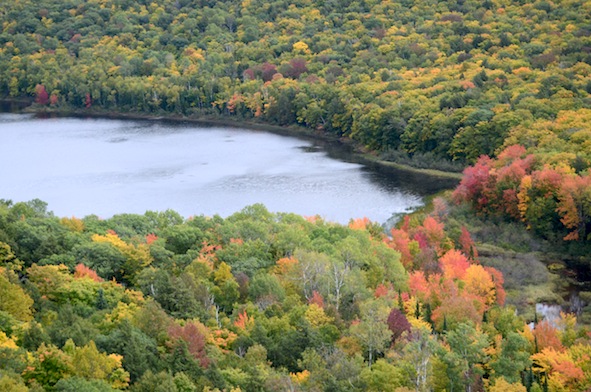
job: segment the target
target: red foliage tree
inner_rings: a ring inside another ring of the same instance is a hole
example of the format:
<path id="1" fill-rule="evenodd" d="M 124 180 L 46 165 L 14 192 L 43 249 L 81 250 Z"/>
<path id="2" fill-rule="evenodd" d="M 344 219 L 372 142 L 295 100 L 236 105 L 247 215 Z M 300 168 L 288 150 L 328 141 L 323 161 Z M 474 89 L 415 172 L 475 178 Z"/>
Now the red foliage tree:
<path id="1" fill-rule="evenodd" d="M 513 145 L 504 149 L 498 156 L 497 160 L 501 166 L 505 166 L 509 164 L 513 161 L 517 159 L 522 158 L 526 155 L 526 150 L 524 146 L 518 145 Z"/>
<path id="2" fill-rule="evenodd" d="M 254 69 L 250 68 L 247 68 L 243 73 L 243 77 L 244 81 L 253 80 L 256 78 Z"/>
<path id="3" fill-rule="evenodd" d="M 492 161 L 488 156 L 483 156 L 478 159 L 475 165 L 465 169 L 463 173 L 463 178 L 453 194 L 454 200 L 457 202 L 467 202 L 473 205 L 478 210 L 483 210 L 488 204 L 491 192 L 490 191 L 490 173 Z"/>
<path id="4" fill-rule="evenodd" d="M 209 365 L 210 361 L 206 354 L 205 347 L 206 343 L 206 339 L 200 330 L 200 328 L 193 322 L 189 322 L 183 326 L 175 325 L 169 328 L 168 332 L 171 343 L 171 347 L 173 347 L 181 341 L 181 340 L 186 343 L 188 352 L 197 360 L 198 360 L 201 366 L 205 368 Z"/>
<path id="5" fill-rule="evenodd" d="M 424 272 L 419 270 L 414 272 L 410 273 L 409 278 L 409 283 L 410 293 L 423 301 L 431 296 L 431 289 L 429 283 L 426 278 Z"/>
<path id="6" fill-rule="evenodd" d="M 450 250 L 441 257 L 439 261 L 441 268 L 446 279 L 463 279 L 468 268 L 470 264 L 467 258 L 464 254 L 457 250 Z"/>
<path id="7" fill-rule="evenodd" d="M 388 294 L 388 288 L 382 283 L 380 283 L 376 288 L 374 292 L 374 297 L 377 298 L 386 297 Z"/>
<path id="8" fill-rule="evenodd" d="M 305 59 L 301 58 L 295 58 L 291 60 L 287 64 L 283 64 L 280 69 L 282 74 L 286 77 L 294 79 L 299 79 L 300 75 L 308 71 L 307 67 L 307 63 Z"/>
<path id="9" fill-rule="evenodd" d="M 408 232 L 410 228 L 410 217 L 409 215 L 405 215 L 403 221 L 403 223 L 400 229 L 406 232 Z"/>
<path id="10" fill-rule="evenodd" d="M 478 253 L 470 234 L 466 228 L 463 225 L 461 229 L 461 234 L 459 238 L 459 244 L 463 253 L 472 261 L 476 261 L 478 257 Z"/>
<path id="11" fill-rule="evenodd" d="M 411 267 L 413 263 L 413 257 L 410 248 L 410 238 L 407 232 L 403 230 L 399 229 L 392 229 L 391 231 L 392 239 L 386 241 L 389 247 L 398 251 L 401 255 L 401 262 L 407 269 Z"/>
<path id="12" fill-rule="evenodd" d="M 49 96 L 44 86 L 40 84 L 39 84 L 35 87 L 36 97 L 35 102 L 38 104 L 43 105 L 47 105 L 49 102 Z"/>
<path id="13" fill-rule="evenodd" d="M 389 314 L 387 321 L 388 328 L 392 333 L 392 343 L 399 339 L 404 332 L 410 332 L 411 326 L 406 317 L 399 309 L 393 308 Z"/>
<path id="14" fill-rule="evenodd" d="M 242 330 L 246 330 L 251 326 L 253 325 L 254 321 L 254 319 L 247 314 L 246 310 L 244 310 L 244 311 L 238 314 L 238 316 L 235 321 L 234 324 L 238 329 Z"/>
<path id="15" fill-rule="evenodd" d="M 314 290 L 311 297 L 308 301 L 309 304 L 315 304 L 321 308 L 324 308 L 324 300 L 322 296 L 318 291 Z"/>
<path id="16" fill-rule="evenodd" d="M 146 234 L 145 241 L 146 239 L 146 244 L 150 245 L 151 244 L 158 240 L 158 236 L 156 234 L 152 233 L 147 235 Z"/>
<path id="17" fill-rule="evenodd" d="M 564 348 L 559 338 L 557 329 L 553 326 L 547 320 L 543 320 L 536 325 L 533 331 L 533 334 L 536 340 L 537 346 L 538 351 L 542 351 L 546 348 L 552 348 L 558 351 L 562 351 Z"/>
<path id="18" fill-rule="evenodd" d="M 444 231 L 444 224 L 438 221 L 432 216 L 427 216 L 423 222 L 422 227 L 418 228 L 425 236 L 429 246 L 434 249 L 437 254 L 440 255 L 442 254 L 444 245 L 444 240 L 446 239 L 446 235 Z"/>
<path id="19" fill-rule="evenodd" d="M 419 245 L 420 250 L 421 249 L 425 249 L 429 247 L 429 244 L 427 236 L 422 232 L 416 232 L 413 238 Z"/>
<path id="20" fill-rule="evenodd" d="M 80 263 L 75 267 L 74 276 L 76 278 L 83 278 L 85 277 L 93 280 L 96 282 L 101 282 L 104 280 L 103 279 L 99 277 L 97 273 L 93 270 L 81 263 Z"/>
<path id="21" fill-rule="evenodd" d="M 261 70 L 261 76 L 263 80 L 263 81 L 267 82 L 272 80 L 274 75 L 277 73 L 277 67 L 274 65 L 267 62 L 266 62 L 262 65 Z"/>

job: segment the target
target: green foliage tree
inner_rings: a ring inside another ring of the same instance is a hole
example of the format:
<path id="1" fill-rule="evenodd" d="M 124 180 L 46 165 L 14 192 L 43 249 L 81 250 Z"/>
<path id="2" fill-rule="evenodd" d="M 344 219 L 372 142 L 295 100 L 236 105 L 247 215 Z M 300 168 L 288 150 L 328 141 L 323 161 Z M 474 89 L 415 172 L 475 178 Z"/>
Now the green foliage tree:
<path id="1" fill-rule="evenodd" d="M 388 327 L 387 321 L 388 313 L 388 309 L 378 302 L 370 302 L 363 305 L 361 309 L 361 321 L 351 327 L 351 332 L 360 342 L 364 347 L 367 354 L 368 366 L 371 367 L 376 356 L 383 353 L 387 345 L 391 341 L 392 333 Z"/>

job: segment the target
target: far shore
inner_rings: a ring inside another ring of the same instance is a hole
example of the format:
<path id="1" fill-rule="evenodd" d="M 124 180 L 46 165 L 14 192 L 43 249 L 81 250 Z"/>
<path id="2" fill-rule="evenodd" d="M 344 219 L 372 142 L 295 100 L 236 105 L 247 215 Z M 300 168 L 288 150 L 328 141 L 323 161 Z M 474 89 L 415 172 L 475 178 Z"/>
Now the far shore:
<path id="1" fill-rule="evenodd" d="M 95 107 L 88 109 L 58 108 L 49 108 L 36 105 L 30 100 L 20 99 L 0 99 L 0 104 L 20 106 L 23 112 L 63 117 L 83 117 L 136 120 L 184 122 L 205 125 L 239 127 L 269 132 L 289 136 L 297 136 L 332 143 L 338 143 L 349 148 L 351 154 L 356 162 L 378 168 L 384 171 L 402 171 L 450 181 L 461 181 L 462 173 L 451 172 L 433 169 L 421 169 L 395 162 L 382 160 L 370 152 L 366 151 L 350 139 L 340 138 L 307 128 L 295 125 L 281 126 L 239 118 L 234 118 L 227 116 L 214 116 L 210 115 L 194 116 L 186 116 L 168 113 L 162 114 L 152 114 L 136 112 L 116 112 L 103 110 Z"/>

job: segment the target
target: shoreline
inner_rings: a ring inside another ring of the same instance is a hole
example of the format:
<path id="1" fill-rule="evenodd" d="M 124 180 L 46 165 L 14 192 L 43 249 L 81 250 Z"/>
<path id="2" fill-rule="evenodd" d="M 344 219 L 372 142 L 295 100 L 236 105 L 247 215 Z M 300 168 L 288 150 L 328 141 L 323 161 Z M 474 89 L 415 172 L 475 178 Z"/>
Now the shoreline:
<path id="1" fill-rule="evenodd" d="M 365 151 L 352 140 L 329 135 L 296 125 L 282 126 L 241 119 L 234 120 L 230 117 L 213 117 L 209 116 L 189 117 L 181 115 L 169 114 L 160 115 L 132 112 L 124 112 L 104 111 L 100 109 L 86 109 L 58 108 L 54 109 L 43 107 L 36 107 L 32 101 L 21 99 L 0 99 L 0 103 L 22 106 L 22 112 L 44 115 L 52 115 L 60 117 L 83 117 L 131 120 L 184 122 L 212 126 L 227 126 L 269 132 L 286 136 L 301 137 L 321 142 L 337 144 L 348 151 L 355 162 L 370 166 L 388 172 L 398 171 L 435 178 L 440 180 L 455 181 L 460 182 L 463 173 L 450 172 L 433 169 L 422 169 L 390 161 L 385 161 Z"/>

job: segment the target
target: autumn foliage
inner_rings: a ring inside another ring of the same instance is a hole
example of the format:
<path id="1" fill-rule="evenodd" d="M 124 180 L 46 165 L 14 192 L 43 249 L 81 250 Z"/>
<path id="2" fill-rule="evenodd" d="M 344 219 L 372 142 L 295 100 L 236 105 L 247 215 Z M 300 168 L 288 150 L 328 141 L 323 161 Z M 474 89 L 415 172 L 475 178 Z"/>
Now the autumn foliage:
<path id="1" fill-rule="evenodd" d="M 385 240 L 388 245 L 400 252 L 402 261 L 409 270 L 409 295 L 424 306 L 428 306 L 432 314 L 432 320 L 438 328 L 442 328 L 444 317 L 450 325 L 467 321 L 480 323 L 485 312 L 496 305 L 503 305 L 506 295 L 503 286 L 503 277 L 501 272 L 491 267 L 484 267 L 479 264 L 476 247 L 468 231 L 463 227 L 456 246 L 445 232 L 444 213 L 425 217 L 420 225 L 407 219 L 400 228 L 391 230 L 391 237 Z M 376 298 L 379 292 L 376 288 Z"/>
<path id="2" fill-rule="evenodd" d="M 199 361 L 200 365 L 205 368 L 209 365 L 210 361 L 205 351 L 206 342 L 206 338 L 203 332 L 205 327 L 194 322 L 187 322 L 184 326 L 174 325 L 169 328 L 168 333 L 171 342 L 170 344 L 172 348 L 182 341 L 186 346 L 188 351 L 195 359 Z"/>
<path id="3" fill-rule="evenodd" d="M 46 90 L 44 85 L 38 84 L 35 88 L 36 97 L 35 100 L 36 103 L 42 105 L 47 105 L 49 102 L 49 96 Z"/>
<path id="4" fill-rule="evenodd" d="M 14 374 L 0 377 L 0 386 L 12 391 L 15 383 L 41 384 L 46 390 L 60 390 L 64 383 L 85 391 L 88 383 L 106 384 L 118 389 L 151 390 L 151 385 L 189 385 L 188 390 L 215 385 L 225 388 L 266 390 L 273 385 L 292 385 L 304 391 L 323 390 L 327 382 L 335 383 L 335 390 L 469 390 L 520 390 L 518 384 L 548 386 L 548 390 L 586 390 L 591 386 L 589 336 L 577 325 L 575 315 L 562 315 L 556 326 L 542 320 L 531 329 L 513 307 L 504 308 L 503 274 L 477 258 L 476 245 L 467 229 L 452 225 L 451 207 L 441 199 L 432 215 L 412 214 L 387 236 L 370 222 L 356 228 L 298 217 L 272 214 L 258 206 L 224 219 L 196 218 L 161 229 L 154 219 L 129 216 L 102 221 L 50 218 L 59 238 L 76 238 L 69 252 L 32 264 L 30 255 L 21 252 L 29 243 L 22 238 L 6 234 L 19 248 L 3 244 L 4 261 L 22 258 L 23 268 L 16 272 L 0 266 L 0 354 Z M 299 233 L 299 247 L 288 251 L 279 244 L 284 233 Z M 170 245 L 186 239 L 187 229 L 198 227 L 203 235 L 184 248 Z M 550 173 L 532 178 L 552 190 L 558 175 Z M 21 228 L 41 222 L 24 217 L 8 224 Z M 48 238 L 43 248 L 56 239 Z"/>
<path id="5" fill-rule="evenodd" d="M 84 265 L 80 263 L 75 268 L 74 277 L 77 278 L 88 278 L 96 282 L 100 282 L 104 280 L 103 279 L 99 277 L 95 271 Z"/>
<path id="6" fill-rule="evenodd" d="M 536 163 L 536 157 L 532 154 L 528 154 L 523 146 L 514 145 L 507 148 L 495 159 L 484 156 L 479 159 L 475 165 L 465 169 L 462 181 L 454 193 L 454 200 L 471 204 L 476 211 L 488 215 L 502 216 L 513 220 L 522 221 L 531 229 L 540 235 L 548 237 L 558 232 L 565 241 L 573 240 L 586 241 L 591 231 L 591 176 L 589 172 L 577 173 L 565 163 L 554 165 Z"/>
<path id="7" fill-rule="evenodd" d="M 394 342 L 401 337 L 404 332 L 411 332 L 411 326 L 406 317 L 399 309 L 393 308 L 390 312 L 387 319 L 388 328 L 392 333 L 392 342 Z"/>

